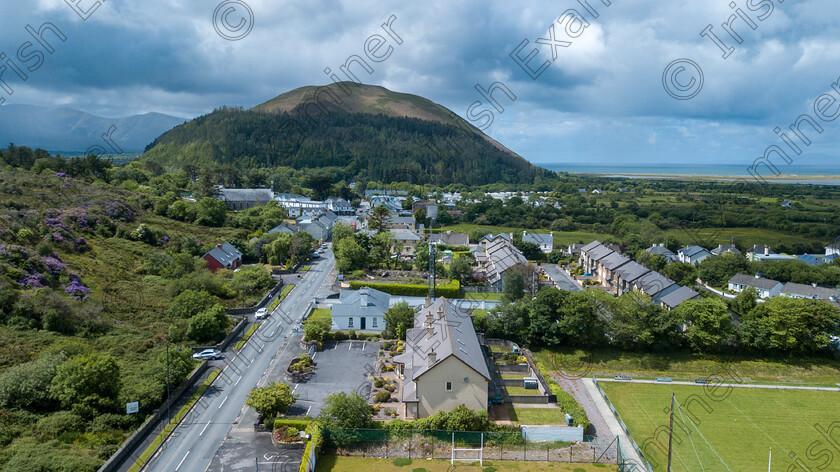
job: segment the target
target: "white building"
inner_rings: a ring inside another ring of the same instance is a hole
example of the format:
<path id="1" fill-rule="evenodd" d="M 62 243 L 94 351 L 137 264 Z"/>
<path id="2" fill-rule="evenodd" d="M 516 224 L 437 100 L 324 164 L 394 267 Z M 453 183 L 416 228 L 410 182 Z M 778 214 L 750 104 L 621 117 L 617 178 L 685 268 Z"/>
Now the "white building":
<path id="1" fill-rule="evenodd" d="M 763 278 L 757 275 L 751 276 L 744 274 L 737 274 L 728 281 L 728 289 L 737 292 L 741 292 L 749 287 L 753 287 L 758 291 L 759 297 L 764 299 L 774 297 L 780 295 L 783 284 L 775 280 Z"/>
<path id="2" fill-rule="evenodd" d="M 390 295 L 384 292 L 366 287 L 356 290 L 341 290 L 339 296 L 340 303 L 333 306 L 331 312 L 333 329 L 348 330 L 382 331 L 386 328 L 385 313 L 389 309 Z"/>

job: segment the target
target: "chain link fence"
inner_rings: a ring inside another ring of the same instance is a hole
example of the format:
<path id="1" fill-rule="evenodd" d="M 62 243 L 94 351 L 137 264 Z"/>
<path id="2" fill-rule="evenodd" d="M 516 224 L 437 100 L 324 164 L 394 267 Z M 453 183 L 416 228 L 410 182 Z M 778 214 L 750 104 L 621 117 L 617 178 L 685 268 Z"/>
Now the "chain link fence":
<path id="1" fill-rule="evenodd" d="M 327 427 L 325 431 L 324 448 L 334 452 L 338 455 L 385 458 L 429 459 L 450 460 L 454 449 L 482 449 L 483 460 L 540 461 L 575 463 L 601 463 L 616 464 L 620 454 L 617 443 L 605 444 L 592 436 L 585 436 L 584 442 L 527 442 L 519 432 L 470 432 L 439 430 L 416 430 L 350 429 Z M 478 458 L 478 452 L 468 456 Z"/>

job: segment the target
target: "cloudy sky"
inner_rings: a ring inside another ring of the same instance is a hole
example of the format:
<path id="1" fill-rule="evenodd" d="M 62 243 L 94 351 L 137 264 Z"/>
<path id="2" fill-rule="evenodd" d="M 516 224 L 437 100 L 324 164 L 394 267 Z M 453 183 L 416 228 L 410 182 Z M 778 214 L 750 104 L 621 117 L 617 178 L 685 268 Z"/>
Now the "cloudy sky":
<path id="1" fill-rule="evenodd" d="M 14 58 L 20 46 L 32 41 L 23 67 L 39 65 L 34 50 L 42 50 L 43 62 L 23 80 L 8 66 L 0 77 L 14 93 L 0 89 L 7 103 L 70 107 L 110 118 L 156 111 L 190 119 L 221 105 L 253 106 L 298 86 L 330 84 L 325 68 L 336 72 L 351 55 L 365 55 L 365 40 L 378 33 L 387 41 L 378 54 L 394 49 L 384 62 L 370 62 L 373 74 L 352 66 L 361 81 L 424 96 L 467 118 L 469 105 L 484 100 L 475 111 L 493 110 L 493 124 L 475 120 L 487 133 L 532 162 L 602 164 L 682 163 L 750 165 L 771 144 L 783 144 L 773 131 L 777 125 L 785 129 L 804 112 L 813 116 L 816 98 L 831 93 L 840 101 L 840 86 L 832 87 L 840 78 L 840 26 L 835 0 L 736 0 L 732 9 L 728 0 L 651 1 L 603 0 L 505 1 L 459 1 L 389 2 L 362 0 L 223 0 L 26 0 L 22 3 L 2 0 L 8 4 L 0 18 L 0 51 Z M 823 133 L 808 131 L 812 143 L 793 159 L 799 164 L 838 164 L 838 123 L 819 120 Z M 54 24 L 67 39 L 63 42 L 45 31 L 42 36 L 55 50 L 49 54 L 26 31 L 27 24 L 37 31 L 46 21 Z M 517 97 L 514 102 L 498 90 L 494 95 L 504 112 L 495 111 L 476 89 L 500 82 Z M 549 63 L 535 79 L 510 56 L 517 48 L 521 63 L 534 51 L 527 65 L 534 71 Z M 393 15 L 392 29 L 402 45 L 380 27 Z M 702 89 L 697 68 L 679 61 L 664 74 L 670 63 L 688 58 L 702 70 Z M 726 58 L 711 36 L 731 49 Z M 824 102 L 829 116 L 839 103 Z M 729 35 L 722 25 L 735 15 Z M 711 24 L 711 34 L 704 38 L 700 33 Z M 573 18 L 575 9 L 586 23 Z"/>

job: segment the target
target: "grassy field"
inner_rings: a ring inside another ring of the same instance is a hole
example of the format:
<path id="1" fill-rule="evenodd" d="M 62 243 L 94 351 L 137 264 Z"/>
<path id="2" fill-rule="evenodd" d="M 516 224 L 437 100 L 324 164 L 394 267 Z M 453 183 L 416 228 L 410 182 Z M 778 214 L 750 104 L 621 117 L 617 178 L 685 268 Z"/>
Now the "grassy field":
<path id="1" fill-rule="evenodd" d="M 487 300 L 500 301 L 502 293 L 488 293 L 468 292 L 464 292 L 464 299 L 479 300 Z"/>
<path id="2" fill-rule="evenodd" d="M 581 350 L 567 350 L 556 354 L 545 351 L 537 351 L 534 357 L 553 371 L 563 370 L 574 375 L 593 375 L 611 377 L 618 374 L 630 375 L 639 378 L 671 377 L 675 380 L 691 380 L 717 375 L 737 376 L 740 381 L 747 383 L 767 383 L 796 384 L 812 386 L 833 386 L 840 381 L 840 360 L 821 357 L 773 358 L 763 358 L 732 355 L 698 355 L 688 352 L 681 352 L 665 354 L 650 354 L 607 350 L 588 353 Z"/>
<path id="3" fill-rule="evenodd" d="M 539 408 L 515 407 L 512 405 L 506 405 L 506 409 L 510 418 L 513 422 L 525 425 L 558 425 L 565 424 L 565 415 L 559 407 L 549 408 Z"/>
<path id="4" fill-rule="evenodd" d="M 838 394 L 833 392 L 823 392 L 737 388 L 729 390 L 720 387 L 707 393 L 703 387 L 602 382 L 602 386 L 615 406 L 634 438 L 657 471 L 665 471 L 667 450 L 670 396 L 674 391 L 678 403 L 686 407 L 687 411 L 675 413 L 672 470 L 676 472 L 717 471 L 729 470 L 741 472 L 762 472 L 767 470 L 768 452 L 773 449 L 773 472 L 789 471 L 794 462 L 788 454 L 794 453 L 816 471 L 815 463 L 806 459 L 806 450 L 819 457 L 820 447 L 811 452 L 809 448 L 816 440 L 825 440 L 815 428 L 817 423 L 827 428 L 834 418 L 825 416 L 830 411 L 837 412 Z M 659 427 L 664 433 L 652 440 L 654 433 Z M 831 470 L 837 470 L 837 464 L 832 464 Z"/>
<path id="5" fill-rule="evenodd" d="M 342 457 L 323 455 L 318 458 L 315 472 L 355 472 L 388 471 L 423 472 L 450 472 L 454 471 L 475 472 L 515 471 L 522 472 L 612 472 L 617 471 L 617 467 L 613 465 L 595 464 L 585 464 L 546 462 L 487 461 L 482 468 L 478 463 L 459 463 L 454 466 L 445 460 L 427 460 L 387 459 L 352 457 Z"/>
<path id="6" fill-rule="evenodd" d="M 331 313 L 331 309 L 317 308 L 312 310 L 312 312 L 306 319 L 306 321 L 315 321 L 322 320 L 328 324 L 332 324 Z"/>
<path id="7" fill-rule="evenodd" d="M 673 229 L 666 231 L 666 235 L 672 235 L 678 239 L 681 244 L 700 244 L 710 248 L 716 247 L 717 244 L 729 244 L 732 237 L 742 245 L 751 246 L 755 244 L 767 244 L 772 247 L 782 243 L 786 244 L 815 241 L 821 243 L 825 242 L 819 238 L 812 238 L 807 235 L 788 233 L 774 230 L 757 228 L 701 228 L 697 229 L 690 228 L 686 229 Z"/>

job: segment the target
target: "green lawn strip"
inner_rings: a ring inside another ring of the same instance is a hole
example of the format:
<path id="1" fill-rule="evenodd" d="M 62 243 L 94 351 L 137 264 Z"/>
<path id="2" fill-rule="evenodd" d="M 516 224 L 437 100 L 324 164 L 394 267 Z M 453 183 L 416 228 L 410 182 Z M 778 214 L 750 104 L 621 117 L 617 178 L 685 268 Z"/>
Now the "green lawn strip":
<path id="1" fill-rule="evenodd" d="M 497 301 L 501 299 L 501 293 L 489 293 L 469 292 L 465 292 L 463 299 L 480 300 L 490 300 Z"/>
<path id="2" fill-rule="evenodd" d="M 511 471 L 524 472 L 614 472 L 618 470 L 616 465 L 576 463 L 565 463 L 538 461 L 510 461 L 484 460 L 481 467 L 478 462 L 458 462 L 456 467 L 451 466 L 450 460 L 400 459 L 368 458 L 353 456 L 339 456 L 323 454 L 319 456 L 314 472 L 360 472 L 383 471 L 428 472 L 449 472 L 454 470 L 467 472 Z"/>
<path id="3" fill-rule="evenodd" d="M 282 289 L 280 295 L 273 300 L 270 304 L 267 309 L 269 312 L 276 308 L 277 306 L 296 285 L 285 285 Z"/>
<path id="4" fill-rule="evenodd" d="M 317 321 L 321 320 L 331 325 L 332 321 L 331 314 L 331 310 L 327 308 L 315 308 L 305 320 L 304 323 L 311 321 Z"/>
<path id="5" fill-rule="evenodd" d="M 301 269 L 301 272 L 309 272 L 307 271 L 311 270 L 311 266 L 307 265 Z"/>
<path id="6" fill-rule="evenodd" d="M 172 418 L 170 423 L 156 436 L 145 450 L 141 454 L 129 470 L 129 472 L 137 472 L 141 468 L 157 449 L 160 444 L 165 440 L 170 432 L 177 426 L 180 421 L 189 411 L 209 386 L 213 382 L 220 372 L 220 369 L 213 369 L 202 384 Z"/>
<path id="7" fill-rule="evenodd" d="M 611 378 L 616 375 L 630 375 L 636 378 L 670 377 L 674 379 L 694 379 L 725 376 L 743 383 L 765 383 L 817 386 L 833 386 L 840 381 L 840 360 L 817 356 L 811 357 L 758 358 L 746 355 L 699 355 L 689 352 L 674 352 L 659 354 L 628 352 L 613 350 L 601 350 L 588 353 L 581 350 L 568 349 L 554 354 L 545 350 L 534 352 L 536 360 L 542 362 L 548 370 L 556 372 L 567 366 L 585 366 L 588 375 Z"/>
<path id="8" fill-rule="evenodd" d="M 506 408 L 509 417 L 512 422 L 524 425 L 560 425 L 565 424 L 565 415 L 559 407 L 549 408 L 531 408 L 519 406 L 515 406 L 508 404 Z"/>
<path id="9" fill-rule="evenodd" d="M 239 350 L 248 341 L 251 336 L 256 330 L 260 324 L 253 323 L 241 338 L 237 342 L 233 348 L 233 350 Z"/>
<path id="10" fill-rule="evenodd" d="M 534 396 L 541 395 L 538 389 L 525 389 L 524 387 L 512 386 L 505 386 L 506 393 L 509 395 L 519 395 Z"/>
<path id="11" fill-rule="evenodd" d="M 673 442 L 673 472 L 725 470 L 724 461 L 730 470 L 740 471 L 757 470 L 757 464 L 766 464 L 769 451 L 772 446 L 774 470 L 783 470 L 792 463 L 787 457 L 790 452 L 802 457 L 809 445 L 825 440 L 815 428 L 816 423 L 826 427 L 830 421 L 826 415 L 830 411 L 836 411 L 837 392 L 728 388 L 720 387 L 713 391 L 701 386 L 686 386 L 605 382 L 601 385 L 630 431 L 637 444 L 644 445 L 642 450 L 656 471 L 665 471 L 668 435 L 664 434 L 658 441 L 666 447 L 660 448 L 648 441 L 658 429 L 668 431 L 671 393 L 684 409 L 675 411 L 675 431 L 681 440 Z"/>
<path id="12" fill-rule="evenodd" d="M 526 377 L 530 375 L 527 373 L 504 373 L 500 376 L 504 379 L 522 379 Z"/>
<path id="13" fill-rule="evenodd" d="M 502 345 L 489 345 L 491 352 L 505 353 L 510 352 L 511 352 L 510 348 L 507 347 Z"/>

